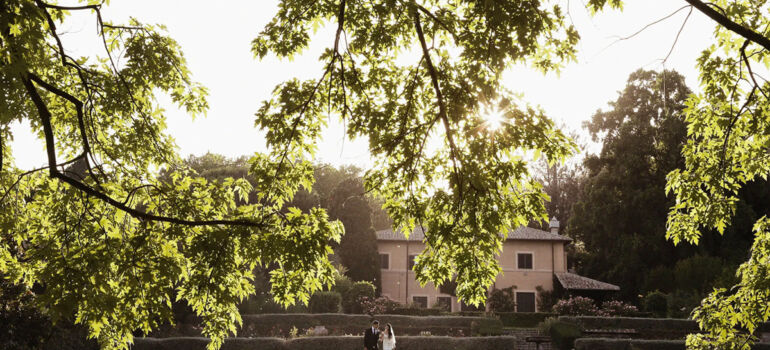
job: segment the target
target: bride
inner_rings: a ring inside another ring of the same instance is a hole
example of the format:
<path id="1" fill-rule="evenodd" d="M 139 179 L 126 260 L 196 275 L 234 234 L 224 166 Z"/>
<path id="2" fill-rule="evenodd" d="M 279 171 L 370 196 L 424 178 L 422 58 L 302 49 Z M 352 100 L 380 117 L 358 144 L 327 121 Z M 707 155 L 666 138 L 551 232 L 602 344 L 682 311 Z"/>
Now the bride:
<path id="1" fill-rule="evenodd" d="M 383 348 L 383 350 L 391 350 L 395 349 L 396 345 L 396 338 L 392 327 L 390 323 L 389 322 L 386 326 L 386 330 L 385 331 L 381 333 Z"/>

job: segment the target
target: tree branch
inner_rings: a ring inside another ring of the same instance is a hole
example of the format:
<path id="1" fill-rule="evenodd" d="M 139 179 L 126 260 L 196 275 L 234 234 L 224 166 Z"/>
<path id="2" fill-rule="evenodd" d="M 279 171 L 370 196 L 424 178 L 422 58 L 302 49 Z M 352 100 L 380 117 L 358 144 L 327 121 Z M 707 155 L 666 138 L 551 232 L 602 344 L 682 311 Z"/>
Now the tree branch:
<path id="1" fill-rule="evenodd" d="M 265 227 L 263 223 L 246 220 L 204 220 L 200 221 L 175 218 L 152 214 L 130 207 L 99 191 L 89 186 L 82 182 L 65 175 L 57 169 L 56 154 L 53 128 L 51 124 L 51 114 L 42 98 L 37 91 L 32 81 L 32 74 L 28 73 L 21 78 L 29 96 L 36 108 L 40 117 L 44 133 L 48 163 L 49 176 L 60 180 L 92 197 L 100 200 L 113 207 L 141 220 L 165 222 L 175 224 L 190 226 L 228 225 L 252 227 Z"/>
<path id="2" fill-rule="evenodd" d="M 770 50 L 770 39 L 756 32 L 733 21 L 726 16 L 712 8 L 707 4 L 698 0 L 684 0 L 727 29 L 763 47 L 768 50 Z"/>
<path id="3" fill-rule="evenodd" d="M 455 178 L 459 190 L 460 200 L 462 200 L 462 180 L 457 166 L 458 154 L 453 132 L 447 116 L 446 108 L 443 96 L 439 84 L 438 75 L 431 59 L 422 28 L 419 13 L 415 10 L 413 14 L 416 32 L 420 42 L 427 69 L 429 73 L 434 90 L 436 94 L 437 102 L 439 106 L 439 118 L 442 120 L 447 138 L 449 144 Z M 414 1 L 411 2 L 416 5 Z"/>

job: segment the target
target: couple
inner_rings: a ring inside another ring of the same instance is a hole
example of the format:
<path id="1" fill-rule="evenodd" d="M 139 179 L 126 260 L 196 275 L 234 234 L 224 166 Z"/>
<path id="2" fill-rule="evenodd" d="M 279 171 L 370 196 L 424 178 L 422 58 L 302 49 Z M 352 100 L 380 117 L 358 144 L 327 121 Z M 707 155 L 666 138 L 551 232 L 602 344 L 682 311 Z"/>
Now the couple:
<path id="1" fill-rule="evenodd" d="M 396 345 L 396 340 L 392 326 L 388 323 L 385 330 L 381 332 L 379 328 L 379 321 L 374 320 L 371 327 L 367 329 L 364 334 L 364 346 L 365 350 L 379 350 L 378 341 L 382 339 L 383 350 L 394 350 Z"/>

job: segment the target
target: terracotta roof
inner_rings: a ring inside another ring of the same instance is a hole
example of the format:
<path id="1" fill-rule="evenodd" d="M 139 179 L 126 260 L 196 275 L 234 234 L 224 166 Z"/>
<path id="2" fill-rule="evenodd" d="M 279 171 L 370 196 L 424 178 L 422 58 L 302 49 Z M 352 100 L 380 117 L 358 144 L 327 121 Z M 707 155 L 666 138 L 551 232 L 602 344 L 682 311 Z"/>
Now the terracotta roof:
<path id="1" fill-rule="evenodd" d="M 581 276 L 573 273 L 565 272 L 555 273 L 558 281 L 566 290 L 596 290 L 619 291 L 621 287 L 607 283 Z"/>
<path id="2" fill-rule="evenodd" d="M 571 238 L 561 235 L 555 234 L 545 231 L 528 227 L 522 226 L 508 234 L 508 240 L 530 240 L 557 241 L 570 242 Z M 395 231 L 391 228 L 382 230 L 376 232 L 378 240 L 390 240 L 405 241 L 406 239 L 403 233 L 399 231 Z M 422 241 L 424 238 L 424 234 L 421 228 L 417 227 L 409 237 L 409 241 Z"/>

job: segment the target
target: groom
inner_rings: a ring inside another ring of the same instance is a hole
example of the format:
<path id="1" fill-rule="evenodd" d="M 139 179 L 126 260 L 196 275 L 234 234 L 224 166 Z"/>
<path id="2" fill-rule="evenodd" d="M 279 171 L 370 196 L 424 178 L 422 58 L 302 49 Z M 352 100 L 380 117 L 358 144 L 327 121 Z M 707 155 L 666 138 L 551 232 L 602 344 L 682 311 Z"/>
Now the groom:
<path id="1" fill-rule="evenodd" d="M 379 329 L 379 322 L 376 320 L 374 320 L 371 327 L 367 329 L 364 334 L 364 346 L 365 350 L 378 350 L 378 343 L 380 330 Z"/>

